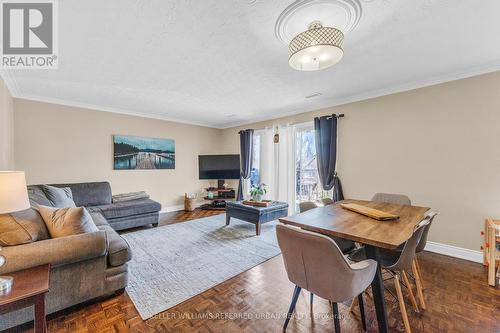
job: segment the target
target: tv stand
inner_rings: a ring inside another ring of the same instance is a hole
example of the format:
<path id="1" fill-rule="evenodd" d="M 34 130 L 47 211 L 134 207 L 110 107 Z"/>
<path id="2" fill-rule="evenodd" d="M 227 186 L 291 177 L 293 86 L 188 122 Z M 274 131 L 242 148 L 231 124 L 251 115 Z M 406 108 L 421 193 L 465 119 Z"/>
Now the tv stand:
<path id="1" fill-rule="evenodd" d="M 212 197 L 206 196 L 205 195 L 204 200 L 212 201 L 210 203 L 202 205 L 200 208 L 204 210 L 225 210 L 226 206 L 226 200 L 234 200 L 236 197 L 234 189 L 230 188 L 206 188 L 207 192 L 213 192 L 217 194 Z"/>

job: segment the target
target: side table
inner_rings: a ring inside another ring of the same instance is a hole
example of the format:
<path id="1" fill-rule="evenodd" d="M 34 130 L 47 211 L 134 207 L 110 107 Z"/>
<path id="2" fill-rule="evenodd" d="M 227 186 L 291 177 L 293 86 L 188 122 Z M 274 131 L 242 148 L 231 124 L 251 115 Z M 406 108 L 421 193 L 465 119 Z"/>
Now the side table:
<path id="1" fill-rule="evenodd" d="M 49 291 L 49 284 L 50 264 L 43 265 L 7 274 L 14 278 L 14 283 L 10 289 L 0 294 L 0 314 L 3 314 L 34 305 L 34 327 L 35 333 L 46 333 L 47 329 L 45 311 L 45 296 Z"/>

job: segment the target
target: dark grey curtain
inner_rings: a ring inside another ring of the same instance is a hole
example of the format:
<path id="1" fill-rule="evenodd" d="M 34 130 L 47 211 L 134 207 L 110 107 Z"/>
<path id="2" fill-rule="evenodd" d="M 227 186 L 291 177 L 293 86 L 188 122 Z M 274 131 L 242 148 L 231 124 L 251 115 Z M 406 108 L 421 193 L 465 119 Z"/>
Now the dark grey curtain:
<path id="1" fill-rule="evenodd" d="M 323 189 L 327 191 L 333 189 L 333 200 L 336 201 L 343 200 L 342 186 L 336 172 L 337 137 L 337 118 L 335 114 L 329 116 L 317 117 L 314 119 L 315 139 L 315 143 L 317 155 L 318 173 Z"/>
<path id="2" fill-rule="evenodd" d="M 247 129 L 239 132 L 240 138 L 240 157 L 241 167 L 240 180 L 238 188 L 237 200 L 243 200 L 243 192 L 242 190 L 243 180 L 249 178 L 251 173 L 253 156 L 253 139 L 254 129 Z"/>

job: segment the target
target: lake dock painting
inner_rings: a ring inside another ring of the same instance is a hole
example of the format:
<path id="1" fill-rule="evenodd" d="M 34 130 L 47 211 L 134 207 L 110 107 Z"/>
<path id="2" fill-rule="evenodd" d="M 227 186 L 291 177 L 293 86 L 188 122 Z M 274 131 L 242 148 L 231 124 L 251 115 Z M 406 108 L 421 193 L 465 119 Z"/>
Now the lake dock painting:
<path id="1" fill-rule="evenodd" d="M 149 169 L 175 169 L 175 141 L 171 139 L 150 138 L 118 135 L 113 135 L 114 149 L 114 170 Z"/>

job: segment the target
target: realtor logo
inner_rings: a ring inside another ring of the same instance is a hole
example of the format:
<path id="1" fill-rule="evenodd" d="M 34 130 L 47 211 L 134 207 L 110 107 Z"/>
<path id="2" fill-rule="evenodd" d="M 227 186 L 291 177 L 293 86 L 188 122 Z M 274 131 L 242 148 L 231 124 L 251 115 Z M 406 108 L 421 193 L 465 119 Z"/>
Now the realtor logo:
<path id="1" fill-rule="evenodd" d="M 0 0 L 2 24 L 1 25 L 2 47 L 1 54 L 2 58 L 0 68 L 28 69 L 41 68 L 46 69 L 57 68 L 57 4 L 56 0 L 35 1 L 25 0 Z"/>

